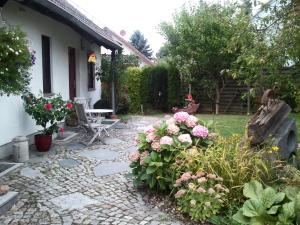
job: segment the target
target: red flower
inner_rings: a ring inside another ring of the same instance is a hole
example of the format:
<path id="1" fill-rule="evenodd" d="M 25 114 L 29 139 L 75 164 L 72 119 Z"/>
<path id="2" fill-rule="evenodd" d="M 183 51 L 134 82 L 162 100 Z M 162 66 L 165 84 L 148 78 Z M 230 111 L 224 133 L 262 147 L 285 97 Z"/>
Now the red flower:
<path id="1" fill-rule="evenodd" d="M 48 110 L 49 112 L 52 108 L 52 104 L 51 103 L 48 103 L 44 104 L 44 109 Z"/>
<path id="2" fill-rule="evenodd" d="M 59 132 L 63 134 L 64 132 L 64 128 L 62 126 L 59 130 Z"/>
<path id="3" fill-rule="evenodd" d="M 67 103 L 66 106 L 68 109 L 72 109 L 73 108 L 73 104 L 71 103 Z"/>
<path id="4" fill-rule="evenodd" d="M 193 98 L 191 94 L 187 94 L 186 96 L 188 100 L 193 100 Z"/>

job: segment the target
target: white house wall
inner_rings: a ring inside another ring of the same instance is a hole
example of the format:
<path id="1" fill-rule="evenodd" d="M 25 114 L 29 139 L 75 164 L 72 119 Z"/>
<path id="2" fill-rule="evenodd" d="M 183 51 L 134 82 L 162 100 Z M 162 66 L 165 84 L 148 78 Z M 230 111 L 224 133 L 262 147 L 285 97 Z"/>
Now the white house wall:
<path id="1" fill-rule="evenodd" d="M 86 45 L 83 47 L 81 43 L 82 38 L 79 34 L 69 27 L 50 18 L 21 5 L 13 1 L 8 1 L 2 11 L 4 19 L 11 25 L 19 25 L 22 30 L 26 32 L 30 45 L 36 52 L 36 64 L 31 68 L 32 79 L 30 84 L 30 88 L 33 93 L 37 94 L 42 90 L 43 84 L 41 35 L 45 35 L 50 37 L 51 58 L 52 92 L 61 94 L 64 99 L 69 99 L 69 90 L 68 47 L 72 47 L 76 49 L 76 65 L 77 97 L 91 97 L 93 103 L 100 99 L 101 94 L 100 91 L 101 86 L 99 81 L 95 81 L 95 90 L 88 92 L 87 81 L 87 51 L 92 50 L 97 53 L 97 63 L 100 64 L 100 49 L 97 45 L 92 45 L 85 41 Z M 34 121 L 25 113 L 20 96 L 0 96 L 0 146 L 10 142 L 14 136 L 31 134 L 42 128 L 36 126 Z M 0 158 L 8 154 L 10 150 L 3 151 L 3 145 L 0 149 Z"/>

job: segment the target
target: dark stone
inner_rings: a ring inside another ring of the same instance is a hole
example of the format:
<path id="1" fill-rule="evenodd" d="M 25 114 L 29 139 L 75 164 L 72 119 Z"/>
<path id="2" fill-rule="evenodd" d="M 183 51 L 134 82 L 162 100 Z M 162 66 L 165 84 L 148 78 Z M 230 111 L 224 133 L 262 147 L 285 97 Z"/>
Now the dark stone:
<path id="1" fill-rule="evenodd" d="M 263 107 L 255 113 L 248 123 L 247 131 L 247 135 L 249 140 L 252 145 L 256 145 L 261 143 L 267 139 L 270 135 L 274 135 L 274 134 L 279 127 L 281 127 L 282 122 L 287 118 L 289 113 L 291 109 L 285 102 L 277 100 L 279 101 L 275 103 L 267 107 L 267 106 Z"/>
<path id="2" fill-rule="evenodd" d="M 296 152 L 297 148 L 297 132 L 296 123 L 294 119 L 286 118 L 281 125 L 274 135 L 275 139 L 275 140 L 274 144 L 279 147 L 280 151 L 279 152 L 281 156 L 285 159 L 289 158 L 292 154 Z"/>

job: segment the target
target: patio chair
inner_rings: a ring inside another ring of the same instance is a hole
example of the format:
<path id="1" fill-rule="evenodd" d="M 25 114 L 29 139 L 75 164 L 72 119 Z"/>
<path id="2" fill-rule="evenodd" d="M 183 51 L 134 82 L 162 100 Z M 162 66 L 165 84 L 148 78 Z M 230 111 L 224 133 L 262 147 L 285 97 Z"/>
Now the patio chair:
<path id="1" fill-rule="evenodd" d="M 79 125 L 88 133 L 92 134 L 92 139 L 86 144 L 87 143 L 83 143 L 88 146 L 94 142 L 97 139 L 102 142 L 102 141 L 100 138 L 103 131 L 104 131 L 107 136 L 109 136 L 109 134 L 107 130 L 107 125 L 102 124 L 94 122 L 91 122 L 89 118 L 87 116 L 85 112 L 85 109 L 84 104 L 76 104 L 76 112 L 78 117 Z"/>
<path id="2" fill-rule="evenodd" d="M 172 110 L 173 113 L 182 112 L 186 112 L 190 114 L 196 114 L 197 111 L 200 105 L 199 103 L 197 104 L 193 102 L 189 103 L 186 107 L 180 108 L 173 107 Z"/>

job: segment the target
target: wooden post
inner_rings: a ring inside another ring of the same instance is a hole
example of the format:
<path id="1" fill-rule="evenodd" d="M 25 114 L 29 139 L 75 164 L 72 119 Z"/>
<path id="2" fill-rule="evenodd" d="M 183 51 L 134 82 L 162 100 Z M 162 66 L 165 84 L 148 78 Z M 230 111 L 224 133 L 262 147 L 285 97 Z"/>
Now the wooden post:
<path id="1" fill-rule="evenodd" d="M 115 50 L 112 50 L 111 53 L 111 71 L 110 69 L 112 81 L 111 82 L 111 100 L 113 112 L 113 114 L 114 116 L 116 112 L 115 97 L 115 74 L 116 70 L 115 65 L 116 67 L 115 58 L 116 58 L 115 55 Z"/>
<path id="2" fill-rule="evenodd" d="M 248 85 L 248 89 L 247 87 L 248 91 L 247 96 L 247 115 L 250 115 L 251 106 L 250 97 L 250 88 Z"/>

